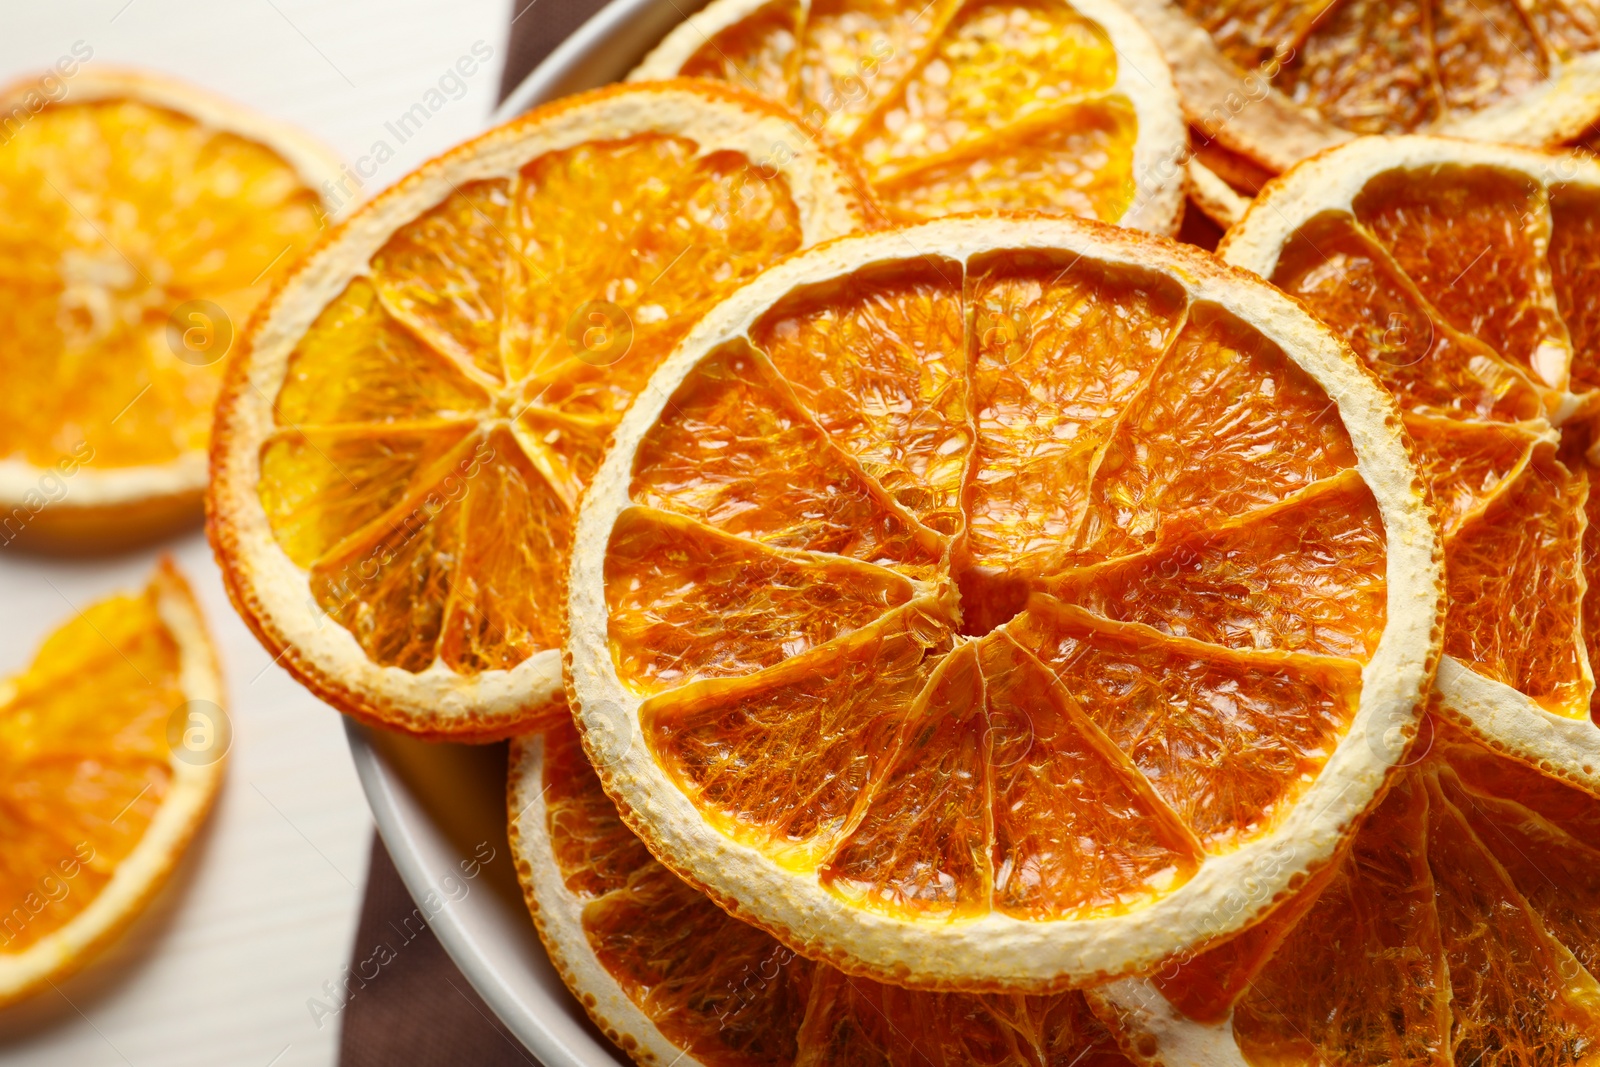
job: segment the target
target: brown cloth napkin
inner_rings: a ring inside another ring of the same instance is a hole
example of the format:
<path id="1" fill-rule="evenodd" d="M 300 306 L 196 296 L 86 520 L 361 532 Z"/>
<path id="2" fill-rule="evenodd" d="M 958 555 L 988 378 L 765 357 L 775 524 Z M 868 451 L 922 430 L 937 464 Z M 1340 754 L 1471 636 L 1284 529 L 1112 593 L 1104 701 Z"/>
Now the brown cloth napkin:
<path id="1" fill-rule="evenodd" d="M 368 983 L 342 1008 L 340 1067 L 535 1067 L 539 1063 L 500 1023 L 449 958 L 430 930 L 425 930 L 405 945 L 402 966 L 384 967 L 379 979 Z M 606 0 L 513 0 L 509 38 L 500 88 L 502 100 L 551 51 L 603 6 Z M 395 926 L 413 916 L 415 905 L 380 839 L 374 837 L 364 900 L 351 962 L 353 969 L 378 943 L 393 939 Z"/>
<path id="2" fill-rule="evenodd" d="M 351 963 L 352 971 L 372 957 L 376 945 L 390 946 L 391 959 L 373 980 L 362 983 L 339 1011 L 341 1024 L 339 1067 L 538 1067 L 539 1061 L 507 1031 L 449 958 L 430 929 L 416 930 L 416 906 L 380 839 L 374 836 L 367 885 Z"/>

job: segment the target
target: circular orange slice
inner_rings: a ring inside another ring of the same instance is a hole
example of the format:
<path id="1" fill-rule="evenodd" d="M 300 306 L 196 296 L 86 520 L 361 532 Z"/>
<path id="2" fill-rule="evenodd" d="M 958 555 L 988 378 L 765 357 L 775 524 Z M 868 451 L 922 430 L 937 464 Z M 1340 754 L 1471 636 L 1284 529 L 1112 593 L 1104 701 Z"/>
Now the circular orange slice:
<path id="1" fill-rule="evenodd" d="M 1127 0 L 1127 6 L 1152 32 L 1173 69 L 1188 117 L 1203 135 L 1275 172 L 1357 135 L 1435 133 L 1532 145 L 1555 145 L 1577 136 L 1600 116 L 1600 7 L 1591 0 L 1416 0 L 1286 4 L 1249 0 Z"/>
<path id="2" fill-rule="evenodd" d="M 981 1064 L 1003 1067 L 1129 1067 L 1113 1041 L 1077 991 L 1044 996 L 915 992 L 851 976 L 799 956 L 760 930 L 730 916 L 659 864 L 622 822 L 584 754 L 571 723 L 513 741 L 509 786 L 510 834 L 520 881 L 542 939 L 568 986 L 605 1034 L 641 1065 L 681 1064 L 685 1067 L 782 1067 L 810 1064 Z"/>
<path id="3" fill-rule="evenodd" d="M 684 75 L 723 79 L 783 101 L 802 115 L 809 126 L 858 152 L 879 198 L 895 216 L 910 222 L 970 210 L 1036 210 L 1092 218 L 1155 232 L 1174 233 L 1181 218 L 1186 130 L 1171 76 L 1150 35 L 1115 3 L 1102 0 L 942 0 L 905 6 L 876 0 L 717 0 L 679 25 L 633 73 L 634 79 Z"/>
<path id="4" fill-rule="evenodd" d="M 0 1004 L 9 1003 L 75 970 L 126 927 L 167 879 L 209 809 L 221 782 L 230 735 L 217 660 L 190 590 L 171 564 L 163 561 L 146 590 L 96 603 L 49 636 L 24 674 L 0 682 L 0 828 L 6 846 L 0 852 Z"/>
<path id="5" fill-rule="evenodd" d="M 319 231 L 323 207 L 318 188 L 339 169 L 336 160 L 305 136 L 186 85 L 145 74 L 84 69 L 69 79 L 19 83 L 0 93 L 0 113 L 7 116 L 0 152 L 0 275 L 7 289 L 0 322 L 7 339 L 0 365 L 7 388 L 0 392 L 0 542 L 70 549 L 106 547 L 150 539 L 197 520 L 207 475 L 205 453 L 212 408 L 227 353 L 254 308 Z"/>
<path id="6" fill-rule="evenodd" d="M 1155 978 L 1122 981 L 1088 994 L 1099 1012 L 1117 1021 L 1125 1043 L 1140 1063 L 1165 1067 L 1310 1067 L 1327 1064 L 1411 1065 L 1521 1063 L 1551 1067 L 1591 1063 L 1600 1044 L 1600 850 L 1600 800 L 1489 750 L 1441 723 L 1428 751 L 1398 777 L 1384 801 L 1366 819 L 1344 859 L 1316 886 L 1272 918 L 1219 949 L 1169 963 Z"/>
<path id="7" fill-rule="evenodd" d="M 1437 535 L 1392 402 L 1329 331 L 1268 285 L 1168 240 L 1069 219 L 971 217 L 835 241 L 777 266 L 709 312 L 661 367 L 624 419 L 579 511 L 566 618 L 569 692 L 591 756 L 628 822 L 678 874 L 796 950 L 853 973 L 917 987 L 1041 991 L 1126 973 L 1244 926 L 1328 857 L 1405 747 L 1433 669 L 1441 588 Z"/>
<path id="8" fill-rule="evenodd" d="M 820 147 L 774 155 L 776 145 L 804 145 L 804 134 L 781 109 L 757 97 L 706 82 L 603 89 L 537 110 L 430 163 L 361 208 L 302 263 L 259 316 L 220 399 L 213 451 L 210 533 L 234 603 L 261 640 L 306 685 L 343 712 L 428 737 L 487 740 L 513 732 L 561 705 L 557 610 L 575 501 L 622 409 L 693 320 L 716 299 L 787 252 L 869 223 L 873 211 L 849 162 Z"/>
<path id="9" fill-rule="evenodd" d="M 1600 163 L 1590 158 L 1436 138 L 1363 139 L 1303 164 L 1270 185 L 1218 249 L 1228 261 L 1259 273 L 1300 298 L 1345 338 L 1397 397 L 1444 519 L 1449 608 L 1436 688 L 1445 712 L 1503 750 L 1600 791 L 1600 730 L 1591 718 L 1594 683 L 1589 654 L 1600 638 L 1600 590 L 1587 595 L 1582 570 L 1596 549 L 1594 470 L 1584 458 L 1591 434 L 1580 424 L 1600 385 Z"/>

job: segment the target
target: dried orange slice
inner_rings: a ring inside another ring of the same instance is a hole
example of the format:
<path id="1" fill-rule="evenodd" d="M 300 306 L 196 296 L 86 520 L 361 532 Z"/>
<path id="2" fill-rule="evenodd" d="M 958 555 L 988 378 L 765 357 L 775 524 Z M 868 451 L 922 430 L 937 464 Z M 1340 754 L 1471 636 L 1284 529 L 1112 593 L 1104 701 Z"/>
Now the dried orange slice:
<path id="1" fill-rule="evenodd" d="M 1600 791 L 1600 731 L 1592 719 L 1594 680 L 1588 651 L 1600 648 L 1600 588 L 1586 596 L 1582 568 L 1597 543 L 1589 521 L 1600 501 L 1591 491 L 1594 470 L 1584 458 L 1590 434 L 1574 417 L 1591 408 L 1600 379 L 1600 323 L 1595 296 L 1600 283 L 1600 162 L 1580 156 L 1421 137 L 1361 140 L 1302 165 L 1270 185 L 1219 248 L 1228 261 L 1257 272 L 1303 300 L 1348 341 L 1398 398 L 1444 518 L 1449 608 L 1437 690 L 1448 713 L 1501 749 Z"/>
<path id="2" fill-rule="evenodd" d="M 217 660 L 190 589 L 169 562 L 163 562 L 145 590 L 96 603 L 49 636 L 24 674 L 0 682 L 0 879 L 0 1004 L 8 1003 L 74 971 L 122 930 L 163 884 L 209 809 L 220 783 L 230 736 Z"/>
<path id="3" fill-rule="evenodd" d="M 0 157 L 0 276 L 6 287 L 0 326 L 6 338 L 0 369 L 0 541 L 73 549 L 123 544 L 156 536 L 198 519 L 206 475 L 205 449 L 224 356 L 255 306 L 319 231 L 323 207 L 318 188 L 339 169 L 336 160 L 307 137 L 190 87 L 147 74 L 82 69 L 48 98 L 41 83 L 22 83 L 0 93 L 0 113 L 8 116 Z"/>
<path id="4" fill-rule="evenodd" d="M 636 832 L 678 874 L 795 949 L 854 973 L 916 987 L 1041 991 L 1128 972 L 1245 925 L 1331 853 L 1405 746 L 1436 658 L 1441 582 L 1437 536 L 1391 400 L 1325 328 L 1275 290 L 1191 247 L 1075 219 L 957 218 L 832 242 L 777 266 L 708 313 L 661 368 L 624 419 L 579 511 L 567 613 L 570 698 L 603 781 Z"/>
<path id="5" fill-rule="evenodd" d="M 813 127 L 860 153 L 877 195 L 894 215 L 909 221 L 973 210 L 1036 210 L 1086 217 L 1160 233 L 1174 233 L 1181 217 L 1186 130 L 1170 73 L 1147 32 L 1110 0 L 948 0 L 902 5 L 875 0 L 716 0 L 678 26 L 634 72 L 633 79 L 690 75 L 727 80 L 788 103 Z"/>
<path id="6" fill-rule="evenodd" d="M 1591 0 L 1416 0 L 1289 4 L 1254 0 L 1127 0 L 1126 6 L 1152 31 L 1173 69 L 1189 120 L 1207 137 L 1273 171 L 1282 171 L 1300 160 L 1359 135 L 1435 133 L 1531 145 L 1557 145 L 1577 136 L 1600 117 L 1600 7 Z"/>
<path id="7" fill-rule="evenodd" d="M 852 164 L 822 147 L 773 157 L 774 145 L 802 143 L 804 135 L 784 111 L 758 97 L 707 82 L 606 89 L 540 109 L 436 159 L 363 207 L 305 261 L 261 313 L 220 399 L 213 455 L 211 534 L 234 603 L 265 645 L 304 683 L 343 712 L 425 736 L 481 740 L 504 736 L 561 705 L 557 609 L 575 500 L 618 416 L 659 361 L 707 306 L 785 253 L 869 223 L 874 214 Z"/>
<path id="8" fill-rule="evenodd" d="M 1127 1046 L 1141 1063 L 1169 1067 L 1307 1067 L 1334 1063 L 1432 1067 L 1450 1064 L 1534 1064 L 1551 1067 L 1592 1063 L 1600 1047 L 1600 850 L 1600 800 L 1482 747 L 1443 724 L 1429 751 L 1403 773 L 1352 841 L 1348 856 L 1304 899 L 1222 948 L 1170 964 L 1154 979 L 1122 981 L 1088 994 L 1102 1013 L 1118 1020 Z"/>
<path id="9" fill-rule="evenodd" d="M 797 955 L 763 932 L 728 915 L 663 867 L 623 823 L 584 756 L 575 728 L 569 723 L 512 742 L 508 795 L 512 849 L 527 902 L 552 960 L 573 992 L 606 1035 L 642 1065 L 753 1067 L 819 1064 L 984 1064 L 997 1067 L 1130 1067 L 1078 991 L 1042 996 L 916 992 L 850 976 Z"/>

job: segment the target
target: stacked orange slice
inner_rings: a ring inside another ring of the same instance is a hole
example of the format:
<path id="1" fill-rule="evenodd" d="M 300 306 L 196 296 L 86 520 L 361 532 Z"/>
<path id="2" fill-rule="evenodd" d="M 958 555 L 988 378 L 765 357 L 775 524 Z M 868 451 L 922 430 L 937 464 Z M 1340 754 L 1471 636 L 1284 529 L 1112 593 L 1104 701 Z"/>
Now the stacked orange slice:
<path id="1" fill-rule="evenodd" d="M 1326 1064 L 1428 1065 L 1510 1063 L 1558 1067 L 1591 1063 L 1600 1051 L 1600 886 L 1595 883 L 1600 864 L 1600 799 L 1491 751 L 1442 723 L 1365 822 L 1342 862 L 1299 902 L 1223 948 L 1169 964 L 1154 980 L 1123 981 L 1090 993 L 1100 1011 L 1115 1020 L 1136 1061 L 1155 1067 L 1309 1067 Z"/>
<path id="2" fill-rule="evenodd" d="M 1129 1067 L 1079 992 L 1039 996 L 915 992 L 851 976 L 797 955 L 761 931 L 730 916 L 660 865 L 621 821 L 584 755 L 572 725 L 513 741 L 509 790 L 510 832 L 520 880 L 543 940 L 567 984 L 607 1036 L 639 1063 L 743 1067 L 857 1063 L 965 1065 L 978 1063 L 1030 1067 Z"/>
<path id="3" fill-rule="evenodd" d="M 481 740 L 504 736 L 561 709 L 557 611 L 574 505 L 622 409 L 699 313 L 786 252 L 872 223 L 875 213 L 853 164 L 828 149 L 808 147 L 806 133 L 781 109 L 757 97 L 713 84 L 683 82 L 602 90 L 539 109 L 428 164 L 363 207 L 300 264 L 258 317 L 222 392 L 213 443 L 209 531 L 234 604 L 265 645 L 304 683 L 343 712 L 429 737 Z"/>
<path id="4" fill-rule="evenodd" d="M 1263 282 L 1171 242 L 1075 220 L 966 218 L 835 241 L 780 263 L 707 314 L 655 374 L 623 420 L 579 510 L 566 617 L 569 692 L 588 752 L 625 820 L 670 869 L 798 952 L 858 975 L 920 988 L 1039 992 L 1126 974 L 1248 926 L 1328 860 L 1406 748 L 1436 658 L 1442 585 L 1437 534 L 1392 401 L 1325 327 Z"/>
<path id="5" fill-rule="evenodd" d="M 1272 171 L 1282 171 L 1302 159 L 1358 135 L 1446 133 L 1490 141 L 1552 146 L 1577 136 L 1600 117 L 1600 9 L 1590 0 L 1403 0 L 1397 3 L 1362 2 L 1289 4 L 1247 0 L 1128 0 L 1127 6 L 1154 33 L 1174 71 L 1187 113 L 1205 137 Z"/>
<path id="6" fill-rule="evenodd" d="M 1499 749 L 1593 790 L 1600 790 L 1600 731 L 1592 717 L 1594 682 L 1589 653 L 1600 643 L 1600 590 L 1588 590 L 1582 571 L 1600 544 L 1587 423 L 1600 384 L 1600 331 L 1594 294 L 1600 290 L 1600 164 L 1591 158 L 1436 138 L 1370 139 L 1324 154 L 1272 183 L 1219 249 L 1228 261 L 1257 272 L 1302 299 L 1349 343 L 1398 398 L 1444 519 L 1449 606 L 1437 692 L 1444 712 Z"/>
<path id="7" fill-rule="evenodd" d="M 881 0 L 717 0 L 679 25 L 633 73 L 634 79 L 689 75 L 727 80 L 793 106 L 812 129 L 858 152 L 879 198 L 896 217 L 913 221 L 969 210 L 1037 210 L 1093 218 L 1155 232 L 1173 233 L 1181 217 L 1186 133 L 1170 73 L 1147 32 L 1115 3 L 1107 0 L 933 0 L 927 4 L 899 5 Z"/>

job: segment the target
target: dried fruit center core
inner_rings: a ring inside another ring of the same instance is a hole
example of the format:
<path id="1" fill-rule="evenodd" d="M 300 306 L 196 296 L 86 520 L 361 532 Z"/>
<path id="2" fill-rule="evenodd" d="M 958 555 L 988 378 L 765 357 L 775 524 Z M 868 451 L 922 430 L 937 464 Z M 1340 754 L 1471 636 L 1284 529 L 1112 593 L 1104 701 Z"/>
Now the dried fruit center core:
<path id="1" fill-rule="evenodd" d="M 1027 602 L 1029 593 L 1027 580 L 1014 574 L 975 564 L 969 558 L 956 564 L 953 575 L 959 596 L 958 632 L 965 635 L 981 638 L 1006 623 L 1023 610 Z"/>

